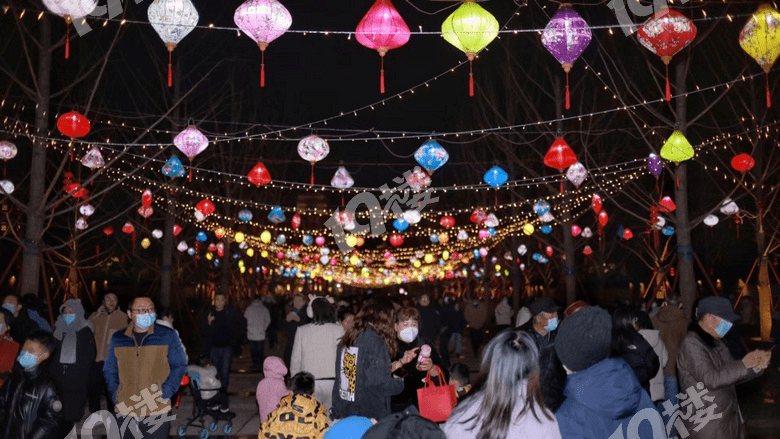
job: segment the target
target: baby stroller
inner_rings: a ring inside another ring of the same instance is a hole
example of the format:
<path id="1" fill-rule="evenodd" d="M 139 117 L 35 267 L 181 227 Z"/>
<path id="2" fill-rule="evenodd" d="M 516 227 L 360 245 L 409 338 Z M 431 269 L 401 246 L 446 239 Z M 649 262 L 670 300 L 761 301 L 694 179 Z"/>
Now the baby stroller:
<path id="1" fill-rule="evenodd" d="M 188 427 L 192 426 L 202 428 L 199 435 L 200 439 L 207 439 L 210 433 L 217 430 L 219 421 L 225 421 L 222 430 L 225 434 L 230 434 L 232 430 L 232 419 L 237 415 L 233 412 L 229 411 L 225 412 L 221 411 L 220 402 L 214 400 L 218 398 L 203 399 L 201 395 L 201 391 L 218 390 L 220 389 L 201 389 L 199 385 L 200 379 L 197 373 L 188 373 L 190 378 L 189 383 L 189 387 L 194 400 L 192 415 L 187 421 L 178 428 L 178 434 L 181 438 L 186 435 Z M 209 415 L 213 420 L 207 425 L 205 419 Z"/>

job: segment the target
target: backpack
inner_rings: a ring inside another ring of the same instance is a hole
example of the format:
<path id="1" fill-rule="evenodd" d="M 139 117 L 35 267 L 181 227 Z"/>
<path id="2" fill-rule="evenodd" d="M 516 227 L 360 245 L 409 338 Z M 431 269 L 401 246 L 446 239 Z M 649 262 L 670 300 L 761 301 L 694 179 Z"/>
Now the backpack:
<path id="1" fill-rule="evenodd" d="M 381 419 L 364 434 L 362 439 L 446 439 L 446 436 L 437 424 L 420 416 L 418 411 L 413 405 L 402 412 L 393 414 Z"/>

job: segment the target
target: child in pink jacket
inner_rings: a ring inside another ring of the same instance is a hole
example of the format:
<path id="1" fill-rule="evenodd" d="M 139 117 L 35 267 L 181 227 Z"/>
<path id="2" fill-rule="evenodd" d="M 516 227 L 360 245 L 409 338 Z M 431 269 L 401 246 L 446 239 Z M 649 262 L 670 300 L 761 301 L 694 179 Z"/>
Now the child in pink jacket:
<path id="1" fill-rule="evenodd" d="M 274 356 L 270 356 L 265 359 L 263 366 L 264 378 L 257 384 L 256 397 L 259 408 L 260 423 L 265 422 L 270 414 L 277 408 L 281 399 L 290 393 L 285 384 L 284 377 L 288 371 L 282 359 Z"/>

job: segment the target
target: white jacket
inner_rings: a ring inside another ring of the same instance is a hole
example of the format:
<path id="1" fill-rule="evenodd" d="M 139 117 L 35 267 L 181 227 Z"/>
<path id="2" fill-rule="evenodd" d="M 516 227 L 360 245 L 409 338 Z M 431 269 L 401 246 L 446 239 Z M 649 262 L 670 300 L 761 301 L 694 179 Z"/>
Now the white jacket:
<path id="1" fill-rule="evenodd" d="M 656 375 L 650 379 L 650 396 L 652 401 L 658 401 L 664 399 L 665 393 L 663 369 L 666 365 L 669 359 L 668 352 L 663 342 L 660 338 L 660 334 L 659 330 L 651 329 L 640 329 L 638 332 L 644 337 L 651 346 L 658 357 L 660 362 L 660 368 Z"/>
<path id="2" fill-rule="evenodd" d="M 314 398 L 330 409 L 332 402 L 332 392 L 335 376 L 335 370 L 334 366 L 337 362 L 337 347 L 339 340 L 344 334 L 344 328 L 339 323 L 327 323 L 319 325 L 312 323 L 301 326 L 297 329 L 293 346 L 290 365 L 290 374 L 294 375 L 299 372 L 304 371 L 311 373 L 316 378 Z"/>
<path id="3" fill-rule="evenodd" d="M 271 318 L 269 310 L 264 306 L 262 302 L 254 302 L 244 311 L 244 316 L 247 322 L 247 339 L 251 341 L 263 341 L 266 337 L 266 331 L 271 322 Z"/>

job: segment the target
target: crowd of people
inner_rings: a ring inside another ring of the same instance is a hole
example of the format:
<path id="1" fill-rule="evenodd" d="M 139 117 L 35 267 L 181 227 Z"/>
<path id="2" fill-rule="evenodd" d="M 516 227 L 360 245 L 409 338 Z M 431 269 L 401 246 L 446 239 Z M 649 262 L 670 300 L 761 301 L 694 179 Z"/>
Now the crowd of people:
<path id="1" fill-rule="evenodd" d="M 450 439 L 672 437 L 743 439 L 746 435 L 735 386 L 762 374 L 772 358 L 769 350 L 739 351 L 731 329 L 740 318 L 726 297 L 707 297 L 698 301 L 692 319 L 685 315 L 679 296 L 671 295 L 648 312 L 624 304 L 609 311 L 578 300 L 564 310 L 551 297 L 529 297 L 516 314 L 505 296 L 496 299 L 419 296 L 416 304 L 406 296 L 397 301 L 385 296 L 359 298 L 357 302 L 298 293 L 280 310 L 268 296 L 254 295 L 241 313 L 224 293 L 214 293 L 212 304 L 203 311 L 199 327 L 203 346 L 190 346 L 191 359 L 174 324 L 172 309 L 157 308 L 151 298 L 141 296 L 130 299 L 124 312 L 116 294 L 108 292 L 94 312 L 87 314 L 79 298 L 63 302 L 52 328 L 31 305 L 12 294 L 5 296 L 0 313 L 0 438 L 64 438 L 86 414 L 100 411 L 102 398 L 126 437 L 164 438 L 169 435 L 173 402 L 186 376 L 195 382 L 199 398 L 219 413 L 229 413 L 229 387 L 232 361 L 244 341 L 248 342 L 253 372 L 263 372 L 255 390 L 260 422 L 258 438 L 446 438 Z M 436 423 L 419 415 L 429 404 L 426 384 L 451 390 L 458 403 L 446 408 L 452 412 Z M 279 328 L 288 333 L 282 356 L 266 356 L 265 344 L 274 349 Z M 472 358 L 482 359 L 478 370 L 472 371 L 462 361 L 466 334 Z"/>

